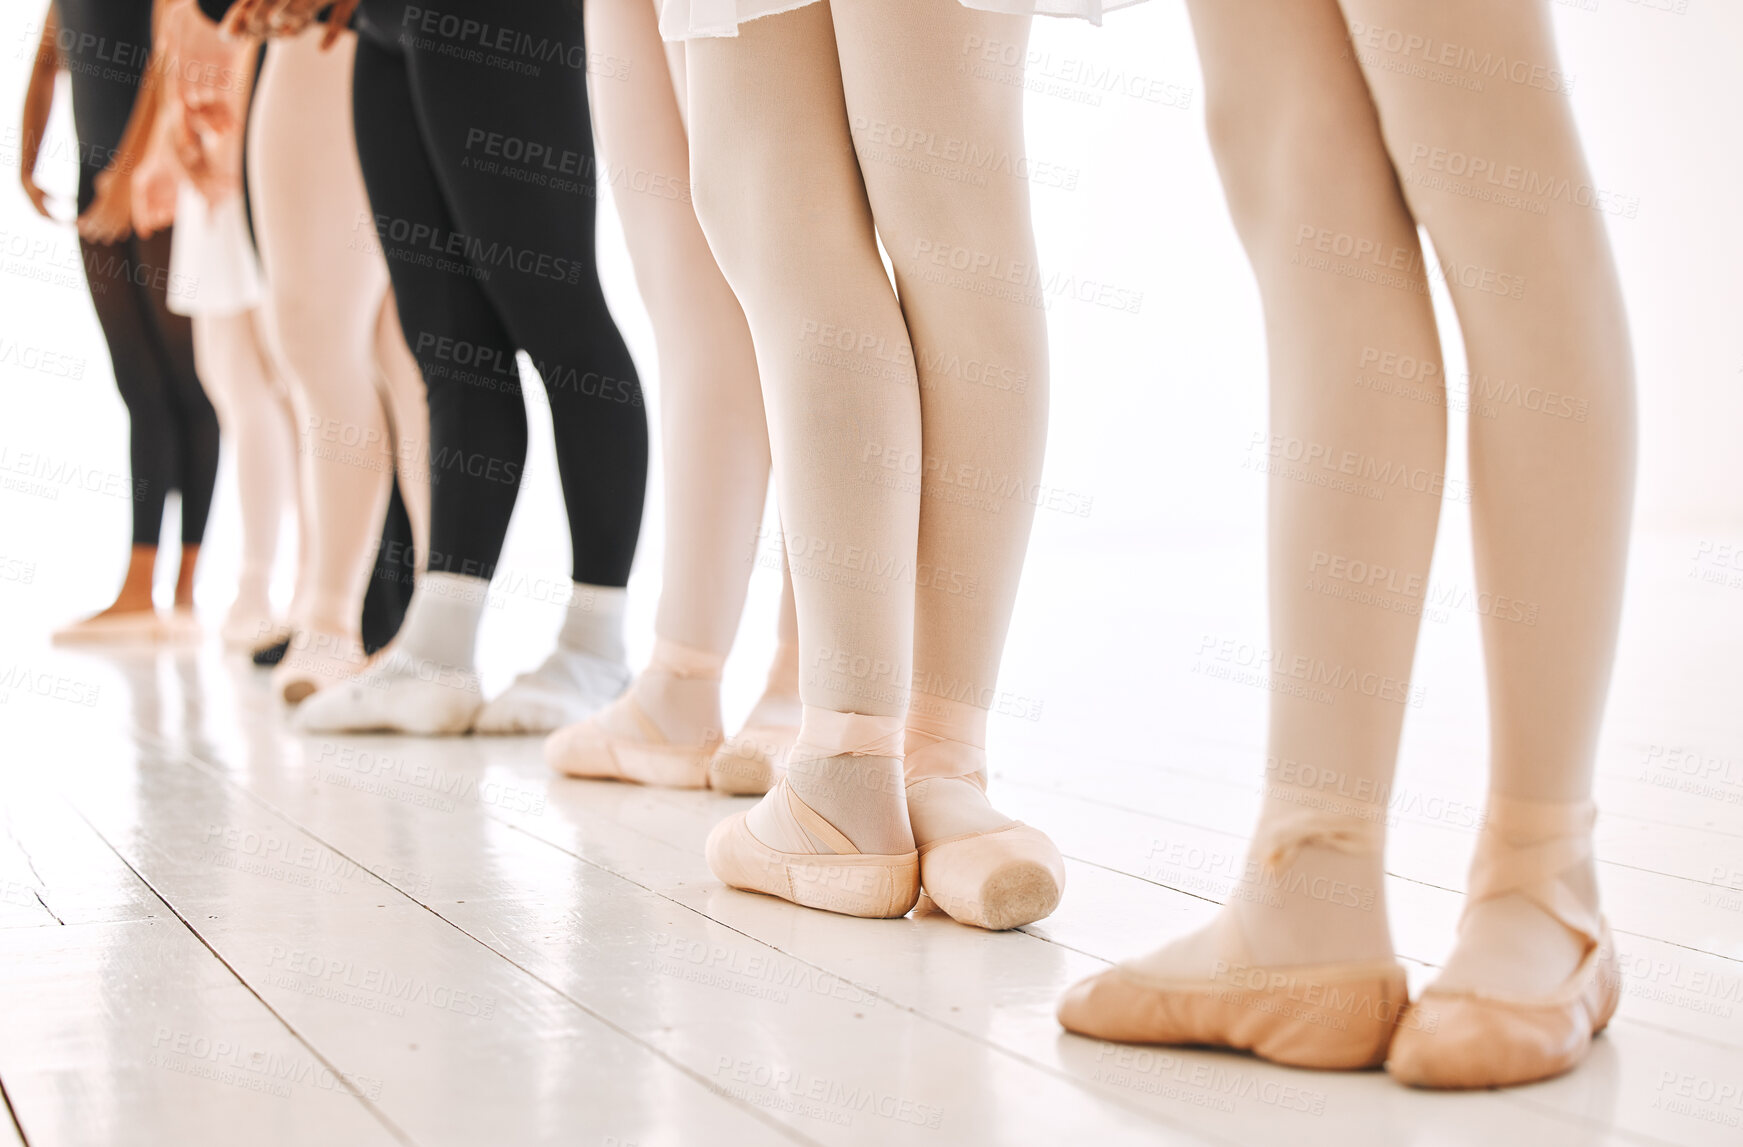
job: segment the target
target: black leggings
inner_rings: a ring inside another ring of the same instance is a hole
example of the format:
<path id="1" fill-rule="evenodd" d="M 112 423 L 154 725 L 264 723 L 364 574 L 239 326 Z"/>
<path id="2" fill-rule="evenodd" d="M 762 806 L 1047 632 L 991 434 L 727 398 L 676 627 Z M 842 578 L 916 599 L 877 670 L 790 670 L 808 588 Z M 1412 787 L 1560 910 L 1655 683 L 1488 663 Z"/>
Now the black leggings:
<path id="1" fill-rule="evenodd" d="M 428 387 L 431 442 L 431 570 L 490 577 L 499 558 L 524 466 L 528 430 L 515 353 L 523 349 L 539 371 L 548 397 L 571 536 L 573 578 L 606 587 L 626 585 L 640 526 L 647 472 L 647 427 L 636 370 L 606 305 L 594 262 L 595 174 L 579 2 L 563 0 L 444 0 L 438 10 L 391 0 L 364 0 L 353 90 L 357 142 L 378 238 L 386 254 L 403 330 Z"/>
<path id="2" fill-rule="evenodd" d="M 109 350 L 116 384 L 130 417 L 130 458 L 134 483 L 133 544 L 154 546 L 159 542 L 165 499 L 172 488 L 181 492 L 181 538 L 183 545 L 198 545 L 203 537 L 212 501 L 219 456 L 219 430 L 216 415 L 196 376 L 190 320 L 167 310 L 168 291 L 197 291 L 197 284 L 171 283 L 169 268 L 170 234 L 167 230 L 146 240 L 134 236 L 115 244 L 80 243 L 87 281 Z M 57 46 L 71 78 L 74 118 L 80 149 L 79 211 L 86 209 L 94 199 L 96 178 L 114 156 L 134 104 L 150 43 L 151 0 L 56 0 L 61 31 Z"/>

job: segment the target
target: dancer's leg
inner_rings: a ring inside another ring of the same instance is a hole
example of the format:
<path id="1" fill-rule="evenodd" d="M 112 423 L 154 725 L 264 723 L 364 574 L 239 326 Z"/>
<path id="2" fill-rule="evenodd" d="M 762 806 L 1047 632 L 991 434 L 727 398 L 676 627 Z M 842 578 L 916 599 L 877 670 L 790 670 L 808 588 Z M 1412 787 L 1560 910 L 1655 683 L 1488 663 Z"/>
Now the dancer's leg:
<path id="1" fill-rule="evenodd" d="M 1401 184 L 1443 265 L 1466 343 L 1472 380 L 1469 429 L 1474 549 L 1478 589 L 1496 600 L 1530 603 L 1530 625 L 1508 608 L 1481 618 L 1488 676 L 1492 802 L 1458 942 L 1435 989 L 1542 998 L 1562 987 L 1601 939 L 1588 814 L 1596 746 L 1615 649 L 1625 566 L 1634 471 L 1633 373 L 1627 323 L 1604 225 L 1604 202 L 1588 198 L 1593 187 L 1566 95 L 1554 85 L 1491 77 L 1473 88 L 1428 83 L 1388 69 L 1384 38 L 1368 29 L 1387 29 L 1538 67 L 1534 75 L 1561 76 L 1547 4 L 1495 0 L 1427 7 L 1388 0 L 1343 0 Z M 1474 1024 L 1463 1032 L 1411 1033 L 1422 1060 L 1444 1059 L 1461 1038 L 1484 1071 L 1469 1079 L 1444 1078 L 1433 1061 L 1416 1064 L 1422 1082 L 1515 1083 L 1528 1064 L 1505 1065 L 1491 1029 Z M 1484 176 L 1447 172 L 1447 156 L 1457 165 L 1487 163 L 1500 180 L 1510 166 L 1565 192 L 1544 194 L 1542 211 L 1457 194 Z M 1495 845 L 1554 847 L 1566 855 L 1530 885 L 1512 885 L 1496 873 Z M 1572 1065 L 1559 1055 L 1535 1065 L 1526 1078 Z M 1553 404 L 1528 401 L 1542 393 L 1559 396 Z"/>
<path id="2" fill-rule="evenodd" d="M 1041 481 L 1048 398 L 1047 344 L 1026 181 L 1021 88 L 979 80 L 959 67 L 964 43 L 1027 44 L 1029 20 L 928 0 L 832 0 L 837 40 L 857 151 L 880 235 L 890 255 L 918 369 L 923 433 L 919 455 L 898 454 L 886 442 L 863 442 L 857 458 L 862 482 L 898 481 L 917 487 L 921 497 L 916 588 L 914 687 L 907 722 L 908 801 L 929 897 L 961 920 L 994 927 L 1014 926 L 1045 916 L 1057 902 L 1064 873 L 1057 852 L 1037 830 L 1011 824 L 986 799 L 985 728 L 1033 518 L 1032 494 Z M 919 141 L 944 140 L 993 162 L 913 162 Z"/>
<path id="3" fill-rule="evenodd" d="M 224 315 L 198 315 L 192 320 L 197 368 L 217 413 L 235 465 L 241 518 L 241 558 L 236 595 L 223 625 L 225 644 L 250 649 L 272 634 L 271 580 L 284 513 L 294 477 L 292 425 L 279 395 L 257 329 L 258 314 L 249 311 Z"/>
<path id="4" fill-rule="evenodd" d="M 1265 311 L 1271 375 L 1271 422 L 1267 448 L 1270 645 L 1282 663 L 1324 666 L 1349 687 L 1269 693 L 1268 783 L 1243 878 L 1213 925 L 1075 988 L 1060 1009 L 1067 1027 L 1105 1037 L 1238 1044 L 1273 1058 L 1323 1067 L 1369 1066 L 1383 1058 L 1403 980 L 1394 967 L 1381 883 L 1383 826 L 1436 525 L 1445 448 L 1444 406 L 1435 401 L 1404 401 L 1358 384 L 1366 358 L 1376 352 L 1433 365 L 1440 356 L 1415 227 L 1394 179 L 1371 98 L 1349 48 L 1337 0 L 1277 5 L 1257 0 L 1192 0 L 1189 5 L 1205 75 L 1208 126 L 1230 208 L 1258 282 Z M 1361 1017 L 1337 1017 L 1340 1027 L 1265 1011 L 1264 989 L 1250 1000 L 1228 976 L 1248 966 L 1289 969 L 1363 1003 Z M 1313 587 L 1356 562 L 1394 572 L 1384 586 L 1404 587 L 1392 609 L 1323 594 Z M 1329 772 L 1345 779 L 1339 790 L 1374 795 L 1325 806 L 1324 791 L 1298 783 Z M 1302 459 L 1323 459 L 1356 469 L 1356 480 L 1320 484 L 1324 472 Z M 1182 1027 L 1177 1020 L 1199 1004 L 1204 1003 L 1203 1028 Z"/>
<path id="5" fill-rule="evenodd" d="M 398 636 L 365 677 L 310 702 L 300 719 L 307 729 L 391 729 L 428 734 L 466 732 L 481 705 L 474 661 L 477 631 L 515 502 L 526 453 L 527 419 L 515 361 L 515 345 L 480 282 L 487 275 L 520 273 L 507 267 L 474 268 L 464 256 L 468 239 L 491 243 L 484 232 L 464 232 L 453 217 L 440 185 L 406 60 L 392 43 L 365 37 L 356 46 L 356 128 L 370 200 L 370 239 L 379 242 L 387 258 L 402 330 L 427 384 L 431 451 L 431 518 L 428 571 L 420 577 Z M 451 246 L 452 253 L 436 259 L 425 247 L 430 242 Z"/>
<path id="6" fill-rule="evenodd" d="M 428 394 L 416 361 L 399 327 L 397 304 L 390 288 L 382 300 L 378 312 L 375 336 L 375 359 L 390 424 L 398 486 L 410 523 L 415 555 L 410 564 L 419 571 L 427 559 L 430 521 L 429 436 Z"/>
<path id="7" fill-rule="evenodd" d="M 392 459 L 382 403 L 373 384 L 377 306 L 388 284 L 374 240 L 351 127 L 349 74 L 356 39 L 348 34 L 328 53 L 318 50 L 319 29 L 273 44 L 263 67 L 250 124 L 250 191 L 262 264 L 271 288 L 269 305 L 274 341 L 289 379 L 297 412 L 310 523 L 310 579 L 291 650 L 274 674 L 285 699 L 294 701 L 357 671 L 363 659 L 359 628 L 361 605 L 388 496 Z"/>
<path id="8" fill-rule="evenodd" d="M 177 611 L 191 610 L 197 560 L 211 509 L 219 464 L 220 436 L 217 415 L 197 375 L 192 324 L 189 317 L 170 311 L 168 290 L 154 281 L 151 286 L 137 286 L 146 302 L 151 338 L 166 384 L 167 407 L 175 429 L 168 442 L 173 444 L 175 485 L 179 493 L 180 559 L 174 602 Z M 141 266 L 169 266 L 172 235 L 167 229 L 151 236 L 133 239 Z"/>
<path id="9" fill-rule="evenodd" d="M 592 105 L 608 171 L 627 175 L 611 182 L 641 294 L 654 327 L 660 366 L 667 527 L 661 594 L 655 630 L 662 643 L 699 651 L 715 662 L 725 661 L 738 626 L 752 570 L 745 551 L 762 518 L 769 475 L 768 438 L 753 348 L 742 310 L 713 259 L 691 205 L 687 138 L 652 0 L 631 0 L 586 8 L 588 43 L 594 52 L 624 63 L 623 76 L 596 78 Z M 546 751 L 556 766 L 574 775 L 617 775 L 607 744 L 614 739 L 642 740 L 643 731 L 631 708 L 646 717 L 663 743 L 688 752 L 696 776 L 722 735 L 719 672 L 679 677 L 670 666 L 650 666 L 612 707 L 590 720 L 598 728 L 567 730 Z"/>
<path id="10" fill-rule="evenodd" d="M 175 483 L 175 429 L 164 366 L 153 336 L 145 292 L 131 281 L 136 268 L 151 277 L 153 268 L 137 268 L 139 255 L 135 238 L 112 244 L 80 243 L 92 300 L 109 350 L 116 386 L 128 413 L 130 473 L 133 481 L 132 544 L 126 577 L 115 602 L 96 616 L 151 612 L 152 584 L 166 496 Z M 63 632 L 65 637 L 74 637 L 74 626 Z"/>
<path id="11" fill-rule="evenodd" d="M 576 60 L 529 70 L 507 70 L 489 56 L 478 62 L 431 49 L 420 39 L 406 48 L 407 69 L 429 160 L 456 231 L 483 246 L 538 255 L 539 265 L 480 259 L 477 284 L 517 348 L 524 350 L 541 376 L 548 399 L 571 542 L 573 588 L 568 615 L 553 653 L 488 713 L 517 731 L 544 731 L 591 714 L 622 692 L 629 679 L 622 634 L 627 580 L 639 532 L 647 469 L 646 417 L 633 361 L 607 307 L 596 269 L 593 132 L 588 113 L 587 70 Z M 548 42 L 573 42 L 584 33 L 578 6 L 539 6 L 519 16 L 518 30 Z M 554 173 L 493 141 L 541 141 L 553 148 Z M 491 20 L 496 9 L 482 0 L 455 0 L 458 17 Z M 407 326 L 415 345 L 423 336 Z"/>
<path id="12" fill-rule="evenodd" d="M 809 806 L 847 839 L 824 842 L 811 832 L 809 851 L 914 856 L 900 777 L 901 731 L 912 669 L 914 569 L 920 498 L 912 489 L 863 480 L 863 454 L 869 447 L 915 457 L 920 451 L 920 401 L 907 330 L 877 250 L 870 204 L 854 150 L 829 6 L 819 4 L 745 23 L 738 37 L 689 45 L 691 141 L 698 214 L 713 250 L 750 323 L 764 390 L 777 489 L 800 622 L 803 729 L 785 780 L 749 816 L 726 821 L 710 840 L 711 862 L 725 879 L 764 889 L 722 852 L 722 829 L 746 849 L 759 842 L 773 857 L 800 851 L 808 834 L 782 832 L 787 808 Z M 876 882 L 867 891 L 890 894 L 882 905 L 788 887 L 783 896 L 875 915 L 906 911 L 913 898 Z M 918 876 L 905 862 L 888 870 L 898 885 Z"/>

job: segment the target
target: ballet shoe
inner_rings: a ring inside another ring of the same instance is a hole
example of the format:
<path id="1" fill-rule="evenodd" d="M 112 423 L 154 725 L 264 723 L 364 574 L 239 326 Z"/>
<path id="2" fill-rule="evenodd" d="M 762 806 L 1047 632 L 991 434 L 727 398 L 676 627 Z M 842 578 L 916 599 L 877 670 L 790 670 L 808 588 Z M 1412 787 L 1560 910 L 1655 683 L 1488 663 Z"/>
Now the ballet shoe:
<path id="1" fill-rule="evenodd" d="M 621 695 L 629 684 L 632 672 L 622 662 L 574 651 L 558 649 L 537 670 L 519 675 L 504 692 L 486 703 L 474 721 L 473 732 L 487 735 L 548 734 L 569 725 L 581 722 Z"/>
<path id="2" fill-rule="evenodd" d="M 1522 895 L 1589 943 L 1580 964 L 1554 992 L 1534 997 L 1484 991 L 1477 987 L 1429 985 L 1406 1015 L 1385 1066 L 1401 1084 L 1433 1089 L 1473 1089 L 1511 1086 L 1556 1077 L 1578 1065 L 1615 1014 L 1622 986 L 1613 938 L 1607 922 L 1574 894 L 1561 877 L 1590 857 L 1595 807 L 1589 802 L 1565 803 L 1531 802 L 1492 796 L 1472 868 L 1467 905 L 1506 895 Z"/>
<path id="3" fill-rule="evenodd" d="M 1161 978 L 1122 964 L 1072 986 L 1056 1010 L 1060 1024 L 1073 1033 L 1116 1042 L 1224 1047 L 1247 1051 L 1278 1064 L 1322 1070 L 1357 1070 L 1377 1067 L 1386 1060 L 1399 1017 L 1408 999 L 1405 970 L 1394 961 L 1265 967 L 1219 961 L 1213 978 Z"/>
<path id="4" fill-rule="evenodd" d="M 166 621 L 154 608 L 101 613 L 61 627 L 51 634 L 51 644 L 58 645 L 155 643 L 167 637 Z"/>
<path id="5" fill-rule="evenodd" d="M 1039 830 L 1017 821 L 1002 828 L 924 843 L 918 847 L 923 913 L 939 911 L 959 922 L 993 931 L 1007 930 L 1032 923 L 1053 913 L 1061 898 L 1065 880 L 1062 857 L 1050 838 Z"/>
<path id="6" fill-rule="evenodd" d="M 747 725 L 726 741 L 708 762 L 708 786 L 716 791 L 731 795 L 762 795 L 768 792 L 785 770 L 787 757 L 798 738 L 799 728 L 795 725 Z"/>
<path id="7" fill-rule="evenodd" d="M 558 729 L 544 741 L 545 759 L 553 770 L 571 777 L 622 781 L 661 788 L 698 789 L 708 786 L 708 765 L 718 743 L 717 736 L 695 745 L 672 744 L 631 695 L 621 697 L 598 716 Z"/>
<path id="8" fill-rule="evenodd" d="M 279 664 L 289 649 L 290 639 L 288 635 L 280 639 L 254 647 L 250 655 L 250 659 L 254 665 L 265 668 L 272 668 Z"/>
<path id="9" fill-rule="evenodd" d="M 476 674 L 455 667 L 424 664 L 402 653 L 389 650 L 380 654 L 368 670 L 319 691 L 303 702 L 296 715 L 296 725 L 304 732 L 387 732 L 426 736 L 460 735 L 468 731 L 482 702 Z"/>
<path id="10" fill-rule="evenodd" d="M 733 888 L 770 895 L 804 906 L 858 917 L 891 918 L 907 915 L 919 897 L 919 861 L 917 851 L 895 854 L 864 854 L 854 843 L 796 795 L 783 776 L 763 799 L 780 830 L 782 840 L 765 843 L 749 829 L 749 811 L 737 813 L 716 825 L 706 841 L 706 860 L 715 876 Z"/>
<path id="11" fill-rule="evenodd" d="M 1063 858 L 1050 838 L 1037 828 L 1003 817 L 985 801 L 986 769 L 984 748 L 909 728 L 904 769 L 906 796 L 918 846 L 922 892 L 921 913 L 941 912 L 964 924 L 996 931 L 1020 927 L 1051 915 L 1061 898 L 1065 881 Z M 927 833 L 965 823 L 984 825 L 976 830 L 928 837 Z M 954 811 L 936 819 L 923 813 L 932 804 L 954 805 Z"/>
<path id="12" fill-rule="evenodd" d="M 1264 963 L 1255 958 L 1238 914 L 1227 906 L 1207 931 L 1193 938 L 1203 941 L 1206 972 L 1190 975 L 1162 972 L 1137 960 L 1125 962 L 1076 984 L 1061 1000 L 1057 1012 L 1060 1025 L 1077 1034 L 1118 1042 L 1222 1047 L 1245 1051 L 1283 1065 L 1324 1070 L 1361 1070 L 1382 1065 L 1409 1000 L 1405 971 L 1392 957 L 1298 964 Z M 1378 854 L 1383 842 L 1379 824 L 1298 807 L 1268 812 L 1254 843 L 1254 853 L 1270 872 L 1288 872 L 1302 848 L 1311 845 L 1359 856 Z"/>
<path id="13" fill-rule="evenodd" d="M 271 680 L 272 689 L 286 704 L 297 705 L 319 691 L 362 672 L 369 661 L 358 638 L 326 632 L 298 629 L 289 640 L 286 650 L 274 668 Z"/>
<path id="14" fill-rule="evenodd" d="M 263 646 L 289 637 L 289 625 L 273 620 L 269 615 L 250 612 L 238 613 L 233 611 L 226 616 L 220 630 L 220 640 L 226 650 L 252 653 Z"/>

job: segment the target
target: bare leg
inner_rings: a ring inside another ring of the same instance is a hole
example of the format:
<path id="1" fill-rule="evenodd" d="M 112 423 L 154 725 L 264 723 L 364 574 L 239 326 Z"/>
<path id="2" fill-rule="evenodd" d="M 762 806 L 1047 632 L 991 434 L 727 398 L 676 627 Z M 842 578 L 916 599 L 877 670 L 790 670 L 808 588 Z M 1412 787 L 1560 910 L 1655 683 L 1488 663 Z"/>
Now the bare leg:
<path id="1" fill-rule="evenodd" d="M 1598 939 L 1596 879 L 1591 856 L 1589 806 L 1597 741 L 1615 651 L 1634 481 L 1635 396 L 1629 331 L 1603 220 L 1566 96 L 1552 79 L 1561 75 L 1547 4 L 1484 0 L 1430 7 L 1390 0 L 1343 0 L 1408 204 L 1433 241 L 1461 322 L 1472 376 L 1469 430 L 1474 552 L 1479 592 L 1496 605 L 1482 616 L 1490 712 L 1490 815 L 1473 875 L 1459 942 L 1436 986 L 1528 997 L 1544 996 L 1563 985 Z M 1429 83 L 1387 68 L 1387 38 L 1378 28 L 1532 66 L 1527 83 L 1492 75 L 1476 88 Z M 1566 865 L 1512 889 L 1496 876 L 1507 861 L 1492 854 L 1501 837 L 1512 847 L 1555 847 L 1566 852 Z M 1469 184 L 1505 186 L 1515 179 L 1543 211 L 1457 194 Z"/>

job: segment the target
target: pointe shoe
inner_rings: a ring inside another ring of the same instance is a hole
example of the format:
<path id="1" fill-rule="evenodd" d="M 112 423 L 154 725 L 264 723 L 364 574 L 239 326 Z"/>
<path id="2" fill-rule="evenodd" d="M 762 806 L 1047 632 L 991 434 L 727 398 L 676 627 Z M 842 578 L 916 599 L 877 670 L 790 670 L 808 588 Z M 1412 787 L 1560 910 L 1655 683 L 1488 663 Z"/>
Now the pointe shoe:
<path id="1" fill-rule="evenodd" d="M 958 922 L 994 931 L 1006 930 L 1032 923 L 1053 913 L 1061 898 L 1065 880 L 1062 858 L 1052 840 L 1039 830 L 1018 821 L 990 832 L 969 833 L 919 846 L 920 877 L 923 890 L 917 913 L 943 912 Z"/>
<path id="2" fill-rule="evenodd" d="M 708 762 L 708 787 L 728 795 L 761 795 L 767 793 L 784 772 L 787 758 L 800 733 L 797 725 L 747 725 L 724 743 Z"/>
<path id="3" fill-rule="evenodd" d="M 903 916 L 913 908 L 919 896 L 919 862 L 917 852 L 897 854 L 864 854 L 854 843 L 796 795 L 783 776 L 765 798 L 783 839 L 765 843 L 748 826 L 749 811 L 737 813 L 716 825 L 706 841 L 707 864 L 716 877 L 734 888 L 775 896 L 800 905 L 858 917 L 891 918 Z"/>
<path id="4" fill-rule="evenodd" d="M 709 763 L 719 742 L 717 735 L 698 745 L 672 744 L 632 697 L 626 694 L 597 716 L 559 729 L 548 736 L 544 745 L 545 759 L 553 770 L 576 778 L 616 780 L 656 787 L 683 789 L 707 788 Z"/>
<path id="5" fill-rule="evenodd" d="M 910 818 L 916 829 L 922 890 L 919 914 L 941 912 L 961 923 L 996 931 L 1019 927 L 1049 916 L 1060 902 L 1065 882 L 1063 859 L 1051 839 L 1037 828 L 1003 818 L 985 802 L 986 772 L 985 751 L 977 746 L 909 729 L 904 773 Z M 962 822 L 992 824 L 983 829 L 927 839 L 922 833 Z M 963 806 L 941 818 L 922 815 L 924 806 L 936 802 Z"/>
<path id="6" fill-rule="evenodd" d="M 1406 1014 L 1386 1064 L 1389 1074 L 1406 1085 L 1442 1090 L 1504 1087 L 1551 1078 L 1571 1070 L 1587 1056 L 1593 1038 L 1607 1027 L 1618 1006 L 1621 984 L 1614 943 L 1607 923 L 1560 879 L 1570 869 L 1589 858 L 1595 807 L 1589 802 L 1556 804 L 1492 797 L 1472 868 L 1467 905 L 1512 894 L 1522 896 L 1586 940 L 1589 946 L 1579 965 L 1557 990 L 1541 997 L 1525 997 L 1431 984 Z"/>
<path id="7" fill-rule="evenodd" d="M 53 645 L 156 643 L 166 637 L 166 623 L 154 608 L 103 613 L 74 622 L 55 630 L 50 638 Z"/>

